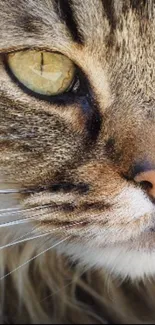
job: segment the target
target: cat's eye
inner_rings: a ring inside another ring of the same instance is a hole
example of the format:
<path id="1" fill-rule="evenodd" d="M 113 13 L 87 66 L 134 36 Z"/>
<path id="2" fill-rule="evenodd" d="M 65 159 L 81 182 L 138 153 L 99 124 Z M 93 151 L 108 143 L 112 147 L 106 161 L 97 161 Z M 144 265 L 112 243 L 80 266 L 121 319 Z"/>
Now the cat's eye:
<path id="1" fill-rule="evenodd" d="M 69 90 L 72 85 L 74 81 L 75 75 L 75 66 L 71 60 L 67 57 L 61 54 L 54 52 L 43 51 L 31 50 L 26 50 L 24 51 L 20 51 L 13 53 L 8 54 L 7 58 L 7 62 L 9 67 L 11 71 L 18 81 L 22 84 L 27 88 L 35 93 L 40 94 L 46 96 L 55 96 L 63 93 Z"/>

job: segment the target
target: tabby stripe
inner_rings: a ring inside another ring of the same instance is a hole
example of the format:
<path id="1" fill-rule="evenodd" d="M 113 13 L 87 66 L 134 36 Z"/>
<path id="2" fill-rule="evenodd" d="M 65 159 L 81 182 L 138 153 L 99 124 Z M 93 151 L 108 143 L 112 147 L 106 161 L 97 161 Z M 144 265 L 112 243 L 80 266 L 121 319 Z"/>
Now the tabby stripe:
<path id="1" fill-rule="evenodd" d="M 142 13 L 146 18 L 150 18 L 153 17 L 154 10 L 153 9 L 155 4 L 154 0 L 140 0 L 142 1 L 136 0 L 130 0 L 130 6 L 132 9 L 137 11 L 137 13 L 138 11 L 141 17 Z"/>
<path id="2" fill-rule="evenodd" d="M 74 41 L 77 43 L 83 44 L 84 42 L 84 40 L 79 30 L 79 29 L 76 18 L 75 17 L 72 4 L 72 0 L 54 0 L 54 7 L 61 21 L 65 22 L 65 23 L 71 34 Z"/>
<path id="3" fill-rule="evenodd" d="M 103 8 L 104 14 L 106 14 L 106 16 L 112 29 L 115 29 L 116 27 L 116 17 L 114 4 L 114 0 L 101 0 L 101 1 Z"/>

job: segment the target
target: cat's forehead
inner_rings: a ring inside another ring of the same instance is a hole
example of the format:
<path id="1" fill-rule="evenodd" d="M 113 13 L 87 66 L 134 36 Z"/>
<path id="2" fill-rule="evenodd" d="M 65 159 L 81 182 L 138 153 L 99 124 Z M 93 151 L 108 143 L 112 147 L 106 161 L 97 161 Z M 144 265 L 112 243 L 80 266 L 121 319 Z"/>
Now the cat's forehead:
<path id="1" fill-rule="evenodd" d="M 28 44 L 33 44 L 33 41 L 37 45 L 39 41 L 47 45 L 52 40 L 54 46 L 57 41 L 64 44 L 73 41 L 86 45 L 90 43 L 94 45 L 99 44 L 101 49 L 101 41 L 109 47 L 118 39 L 123 41 L 129 38 L 135 38 L 140 36 L 144 43 L 147 37 L 143 37 L 147 32 L 149 28 L 149 38 L 154 40 L 154 27 L 155 7 L 152 0 L 145 1 L 121 0 L 120 1 L 114 0 L 90 0 L 86 1 L 78 0 L 67 1 L 47 0 L 42 1 L 38 0 L 14 0 L 6 1 L 0 0 L 0 22 L 1 38 L 0 43 L 1 47 L 5 46 L 10 40 L 10 47 L 12 44 L 11 39 L 17 46 L 25 42 Z M 117 36 L 114 39 L 113 35 Z"/>

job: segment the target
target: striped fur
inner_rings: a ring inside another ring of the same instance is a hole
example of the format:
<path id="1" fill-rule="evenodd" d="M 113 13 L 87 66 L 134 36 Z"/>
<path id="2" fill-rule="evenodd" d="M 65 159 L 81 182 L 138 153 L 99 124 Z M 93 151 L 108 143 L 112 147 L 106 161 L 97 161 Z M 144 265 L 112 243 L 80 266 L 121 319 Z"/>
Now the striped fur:
<path id="1" fill-rule="evenodd" d="M 26 324 L 55 323 L 61 324 L 114 323 L 154 323 L 155 319 L 154 290 L 155 261 L 154 244 L 154 204 L 148 197 L 144 188 L 135 184 L 133 180 L 138 170 L 155 166 L 155 113 L 155 0 L 12 0 L 6 1 L 0 0 L 0 220 L 0 323 Z M 78 89 L 74 94 L 70 92 L 56 97 L 41 98 L 21 86 L 11 73 L 7 61 L 7 53 L 27 49 L 60 52 L 74 62 L 77 67 Z"/>

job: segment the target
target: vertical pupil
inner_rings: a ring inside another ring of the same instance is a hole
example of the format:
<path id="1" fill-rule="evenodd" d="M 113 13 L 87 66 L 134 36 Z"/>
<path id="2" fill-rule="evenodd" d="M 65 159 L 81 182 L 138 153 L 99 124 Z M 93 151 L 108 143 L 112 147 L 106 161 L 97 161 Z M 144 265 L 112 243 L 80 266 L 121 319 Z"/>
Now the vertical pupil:
<path id="1" fill-rule="evenodd" d="M 43 74 L 43 70 L 44 62 L 44 55 L 41 51 L 41 76 Z"/>

